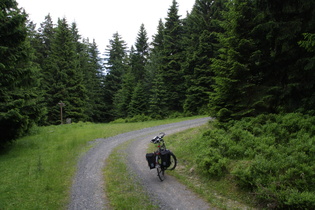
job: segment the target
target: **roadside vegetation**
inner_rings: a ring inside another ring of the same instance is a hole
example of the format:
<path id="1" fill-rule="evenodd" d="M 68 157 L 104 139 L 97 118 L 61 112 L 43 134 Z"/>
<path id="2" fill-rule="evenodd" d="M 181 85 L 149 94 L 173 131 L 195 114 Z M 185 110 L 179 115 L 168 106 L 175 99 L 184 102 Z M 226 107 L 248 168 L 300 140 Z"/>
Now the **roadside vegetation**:
<path id="1" fill-rule="evenodd" d="M 202 172 L 203 168 L 198 166 L 198 161 L 196 158 L 200 153 L 198 145 L 202 139 L 203 134 L 214 127 L 211 123 L 200 127 L 189 129 L 185 131 L 164 137 L 167 143 L 168 148 L 177 156 L 177 168 L 173 171 L 167 171 L 167 174 L 175 177 L 182 183 L 198 194 L 213 206 L 222 209 L 255 209 L 255 204 L 253 201 L 253 196 L 249 194 L 245 191 L 239 188 L 233 180 L 231 176 L 214 177 L 210 177 Z"/>
<path id="2" fill-rule="evenodd" d="M 187 120 L 192 118 L 179 118 L 166 120 L 131 123 L 115 123 L 105 124 L 79 123 L 67 124 L 55 126 L 39 127 L 33 130 L 31 135 L 18 139 L 11 143 L 11 147 L 4 151 L 0 151 L 0 169 L 1 173 L 0 180 L 0 209 L 65 209 L 69 201 L 70 190 L 72 183 L 72 179 L 75 173 L 78 158 L 93 145 L 93 140 L 99 138 L 104 138 L 116 135 L 122 133 L 143 128 Z"/>
<path id="3" fill-rule="evenodd" d="M 314 168 L 315 134 L 315 118 L 307 115 L 293 113 L 284 115 L 261 115 L 255 118 L 245 118 L 239 121 L 233 121 L 224 124 L 212 123 L 212 128 L 204 130 L 195 129 L 174 135 L 166 139 L 179 161 L 177 169 L 173 174 L 203 196 L 210 202 L 229 204 L 223 197 L 238 201 L 259 208 L 294 209 L 313 209 L 315 205 L 315 172 Z"/>

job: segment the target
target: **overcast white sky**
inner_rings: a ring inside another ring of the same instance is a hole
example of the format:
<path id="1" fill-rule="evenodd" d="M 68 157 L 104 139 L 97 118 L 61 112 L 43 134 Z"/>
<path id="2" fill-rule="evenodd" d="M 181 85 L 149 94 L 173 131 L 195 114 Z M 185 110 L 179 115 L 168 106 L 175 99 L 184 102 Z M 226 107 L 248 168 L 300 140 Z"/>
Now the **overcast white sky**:
<path id="1" fill-rule="evenodd" d="M 29 15 L 30 19 L 39 26 L 43 22 L 46 15 L 50 13 L 54 23 L 56 24 L 58 18 L 66 17 L 69 24 L 76 22 L 81 36 L 85 38 L 89 38 L 91 43 L 94 38 L 101 54 L 104 54 L 106 46 L 114 33 L 117 32 L 121 35 L 123 40 L 126 41 L 129 47 L 134 44 L 141 25 L 143 23 L 146 29 L 150 42 L 153 34 L 156 34 L 158 24 L 160 17 L 164 22 L 167 15 L 168 10 L 172 4 L 172 0 L 87 0 L 83 1 L 73 0 L 17 0 L 19 7 L 23 7 Z M 179 12 L 182 18 L 186 17 L 186 11 L 190 12 L 196 0 L 177 0 Z"/>

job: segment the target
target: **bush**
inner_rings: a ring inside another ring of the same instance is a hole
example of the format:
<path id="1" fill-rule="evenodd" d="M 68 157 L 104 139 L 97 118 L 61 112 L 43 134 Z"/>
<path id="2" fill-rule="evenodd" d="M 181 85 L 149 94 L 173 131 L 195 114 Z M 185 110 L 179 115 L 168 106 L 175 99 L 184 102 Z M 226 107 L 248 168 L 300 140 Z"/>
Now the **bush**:
<path id="1" fill-rule="evenodd" d="M 310 116 L 297 113 L 291 113 L 284 115 L 261 115 L 255 118 L 248 118 L 238 121 L 231 121 L 220 128 L 208 131 L 204 133 L 199 146 L 200 152 L 196 159 L 200 169 L 211 177 L 218 177 L 222 176 L 226 173 L 231 173 L 235 178 L 239 186 L 252 192 L 264 203 L 269 207 L 280 208 L 315 208 L 315 165 L 314 167 L 315 155 L 315 117 Z M 233 162 L 233 165 L 228 169 L 227 164 Z"/>
<path id="2" fill-rule="evenodd" d="M 213 148 L 209 148 L 205 154 L 203 153 L 198 156 L 197 159 L 198 166 L 203 169 L 203 172 L 211 176 L 212 177 L 216 177 L 223 176 L 227 169 L 226 167 L 228 162 L 228 159 L 223 157 L 222 156 L 218 149 Z"/>

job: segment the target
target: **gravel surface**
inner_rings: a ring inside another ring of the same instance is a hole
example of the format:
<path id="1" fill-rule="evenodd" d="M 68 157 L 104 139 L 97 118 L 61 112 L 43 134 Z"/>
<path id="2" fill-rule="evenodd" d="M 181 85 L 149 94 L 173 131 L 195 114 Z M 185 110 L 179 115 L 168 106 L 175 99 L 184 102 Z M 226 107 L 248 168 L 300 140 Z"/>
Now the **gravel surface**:
<path id="1" fill-rule="evenodd" d="M 79 210 L 84 209 L 95 210 L 108 209 L 108 203 L 103 188 L 105 180 L 103 180 L 103 170 L 106 159 L 114 148 L 126 141 L 135 139 L 126 150 L 130 158 L 128 158 L 130 166 L 138 176 L 139 179 L 152 197 L 154 197 L 154 203 L 160 206 L 161 209 L 210 209 L 208 204 L 191 192 L 183 185 L 179 183 L 172 177 L 166 175 L 166 179 L 161 183 L 157 176 L 156 170 L 150 170 L 145 159 L 146 149 L 151 139 L 160 132 L 164 132 L 168 135 L 205 124 L 211 118 L 201 118 L 199 119 L 191 120 L 148 128 L 121 134 L 116 136 L 104 139 L 97 139 L 93 142 L 96 145 L 86 153 L 80 160 L 78 164 L 77 174 L 75 176 L 71 192 L 71 201 L 68 209 L 73 210 Z"/>

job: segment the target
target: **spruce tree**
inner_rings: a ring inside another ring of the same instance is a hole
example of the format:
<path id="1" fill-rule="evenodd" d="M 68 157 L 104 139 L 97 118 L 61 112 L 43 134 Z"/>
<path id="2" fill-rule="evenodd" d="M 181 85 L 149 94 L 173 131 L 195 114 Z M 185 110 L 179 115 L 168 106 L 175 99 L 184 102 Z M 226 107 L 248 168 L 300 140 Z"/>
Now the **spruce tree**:
<path id="1" fill-rule="evenodd" d="M 192 11 L 184 21 L 184 27 L 185 35 L 183 40 L 183 44 L 185 48 L 185 57 L 186 59 L 183 68 L 185 73 L 186 85 L 187 86 L 186 99 L 184 105 L 184 109 L 185 113 L 200 114 L 207 112 L 209 100 L 209 93 L 213 91 L 212 86 L 214 82 L 214 73 L 211 67 L 212 62 L 211 59 L 217 57 L 219 47 L 217 33 L 222 32 L 223 30 L 219 23 L 222 19 L 221 13 L 224 12 L 226 0 L 218 0 L 214 1 L 210 0 L 200 0 L 196 1 Z"/>
<path id="2" fill-rule="evenodd" d="M 114 117 L 117 118 L 126 118 L 130 115 L 128 111 L 128 108 L 131 101 L 132 95 L 134 91 L 136 82 L 135 81 L 134 74 L 132 74 L 130 69 L 130 67 L 124 75 L 123 74 L 122 86 L 120 90 L 118 90 L 114 97 L 113 105 Z"/>
<path id="3" fill-rule="evenodd" d="M 156 78 L 157 74 L 161 74 L 163 65 L 164 63 L 163 55 L 164 47 L 164 25 L 161 19 L 160 18 L 159 23 L 157 29 L 157 34 L 153 35 L 153 40 L 151 44 L 152 46 L 151 53 L 150 51 L 148 62 L 146 66 L 147 77 L 149 82 L 152 81 Z"/>
<path id="4" fill-rule="evenodd" d="M 36 40 L 38 40 L 39 44 L 34 44 L 34 46 L 33 46 L 36 50 L 37 59 L 36 62 L 40 65 L 42 74 L 41 87 L 46 93 L 45 94 L 45 98 L 50 98 L 50 95 L 47 95 L 47 93 L 50 88 L 50 78 L 51 80 L 50 72 L 50 68 L 53 64 L 49 63 L 51 62 L 55 62 L 51 59 L 50 58 L 51 54 L 52 42 L 54 37 L 55 31 L 54 24 L 50 15 L 49 13 L 45 18 L 44 22 L 41 23 L 39 28 L 38 30 L 38 34 Z"/>
<path id="5" fill-rule="evenodd" d="M 47 104 L 49 112 L 49 119 L 52 124 L 60 123 L 60 109 L 58 104 L 62 101 L 65 105 L 63 115 L 64 119 L 71 118 L 73 122 L 81 121 L 85 121 L 87 117 L 85 113 L 86 104 L 86 90 L 83 81 L 83 72 L 78 66 L 75 43 L 75 39 L 65 18 L 61 19 L 58 19 L 58 24 L 52 44 L 51 54 L 49 58 L 49 76 L 47 84 L 49 84 L 47 97 Z"/>
<path id="6" fill-rule="evenodd" d="M 113 39 L 110 40 L 106 50 L 106 55 L 104 67 L 105 67 L 106 73 L 104 80 L 103 86 L 104 90 L 104 100 L 105 104 L 104 109 L 105 113 L 105 121 L 110 121 L 115 119 L 114 103 L 114 99 L 116 94 L 122 87 L 123 75 L 128 71 L 127 54 L 127 50 L 126 43 L 118 33 L 113 33 Z"/>
<path id="7" fill-rule="evenodd" d="M 169 113 L 166 95 L 167 95 L 166 85 L 164 84 L 164 80 L 162 75 L 162 70 L 164 62 L 163 56 L 164 50 L 164 28 L 165 30 L 164 24 L 160 18 L 156 33 L 153 37 L 152 45 L 152 49 L 149 57 L 149 61 L 146 66 L 147 72 L 148 83 L 150 92 L 148 99 L 149 99 L 149 103 L 148 112 L 151 117 L 155 119 L 160 119 L 166 117 Z"/>
<path id="8" fill-rule="evenodd" d="M 149 47 L 147 33 L 145 29 L 144 24 L 141 24 L 138 34 L 135 45 L 135 50 L 132 45 L 130 56 L 130 64 L 131 76 L 127 81 L 134 80 L 133 89 L 128 86 L 123 86 L 123 88 L 128 88 L 127 90 L 123 90 L 123 92 L 130 91 L 133 91 L 128 94 L 132 96 L 130 99 L 128 107 L 128 116 L 140 115 L 140 111 L 143 115 L 147 110 L 147 105 L 141 103 L 146 103 L 148 96 L 149 92 L 148 91 L 149 87 L 147 79 L 147 69 L 146 67 L 148 59 L 149 53 Z M 129 74 L 125 75 L 129 77 Z"/>
<path id="9" fill-rule="evenodd" d="M 164 49 L 162 53 L 163 63 L 162 72 L 163 79 L 167 89 L 166 97 L 168 102 L 169 110 L 175 112 L 182 112 L 183 108 L 183 104 L 185 97 L 184 75 L 181 67 L 183 60 L 182 36 L 183 32 L 182 23 L 178 14 L 178 5 L 176 1 L 177 0 L 173 0 L 172 4 L 168 11 L 168 13 L 165 24 L 164 35 Z"/>
<path id="10" fill-rule="evenodd" d="M 40 41 L 41 45 L 35 48 L 38 54 L 38 58 L 37 62 L 41 65 L 42 68 L 45 72 L 47 59 L 48 58 L 51 52 L 51 43 L 53 39 L 55 31 L 55 27 L 51 17 L 49 13 L 45 18 L 44 22 L 41 23 L 39 28 L 38 31 L 39 36 L 38 38 Z"/>
<path id="11" fill-rule="evenodd" d="M 135 46 L 136 47 L 135 52 L 133 55 L 133 59 L 131 60 L 131 64 L 132 72 L 135 76 L 136 81 L 144 81 L 146 74 L 145 69 L 145 65 L 146 65 L 149 53 L 149 47 L 147 33 L 145 29 L 144 25 L 143 23 L 140 27 L 136 41 Z"/>
<path id="12" fill-rule="evenodd" d="M 104 105 L 103 98 L 102 84 L 104 76 L 101 62 L 101 58 L 99 57 L 99 53 L 97 45 L 94 39 L 92 43 L 89 43 L 89 39 L 84 42 L 87 46 L 87 51 L 88 57 L 87 62 L 86 69 L 84 69 L 85 86 L 88 91 L 87 111 L 90 121 L 97 122 L 104 122 L 103 116 L 103 112 L 102 110 Z"/>
<path id="13" fill-rule="evenodd" d="M 147 105 L 148 103 L 146 95 L 147 95 L 146 92 L 145 86 L 142 82 L 138 82 L 133 91 L 130 103 L 128 107 L 128 113 L 129 117 L 132 117 L 138 115 L 145 115 L 147 111 L 148 106 Z"/>
<path id="14" fill-rule="evenodd" d="M 158 25 L 157 30 L 157 34 L 154 35 L 153 38 L 152 44 L 153 46 L 152 52 L 154 53 L 155 52 L 162 51 L 164 48 L 164 34 L 165 26 L 162 20 L 163 19 L 160 19 Z"/>
<path id="15" fill-rule="evenodd" d="M 162 119 L 166 117 L 169 113 L 167 101 L 166 96 L 167 91 L 165 87 L 164 81 L 161 74 L 158 72 L 156 76 L 152 82 L 152 86 L 150 90 L 148 113 L 152 118 L 157 119 Z"/>
<path id="16" fill-rule="evenodd" d="M 236 0 L 228 3 L 229 10 L 224 15 L 225 19 L 222 24 L 225 30 L 220 36 L 220 43 L 222 47 L 220 56 L 213 60 L 212 67 L 216 75 L 215 80 L 214 91 L 211 95 L 210 100 L 210 107 L 212 114 L 222 121 L 226 121 L 233 118 L 238 119 L 245 116 L 255 115 L 260 105 L 261 107 L 264 100 L 264 94 L 260 85 L 262 77 L 257 65 L 259 65 L 261 50 L 256 38 L 253 33 L 257 25 L 260 24 L 260 19 L 255 17 L 260 17 L 260 13 L 253 2 L 242 0 Z"/>
<path id="17" fill-rule="evenodd" d="M 30 44 L 30 37 L 28 37 L 28 30 L 26 26 L 27 15 L 19 9 L 16 1 L 12 0 L 6 0 L 0 4 L 0 61 L 0 143 L 0 147 L 2 147 L 8 142 L 27 133 L 32 126 L 40 121 L 43 114 L 43 110 L 41 100 L 42 100 L 39 89 L 39 70 L 37 65 L 33 63 L 34 57 L 34 51 Z"/>

